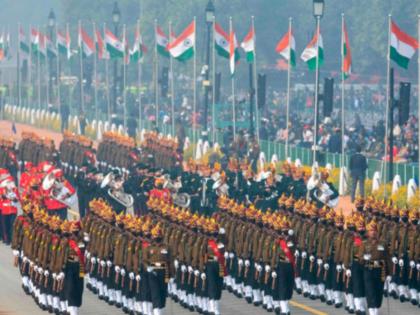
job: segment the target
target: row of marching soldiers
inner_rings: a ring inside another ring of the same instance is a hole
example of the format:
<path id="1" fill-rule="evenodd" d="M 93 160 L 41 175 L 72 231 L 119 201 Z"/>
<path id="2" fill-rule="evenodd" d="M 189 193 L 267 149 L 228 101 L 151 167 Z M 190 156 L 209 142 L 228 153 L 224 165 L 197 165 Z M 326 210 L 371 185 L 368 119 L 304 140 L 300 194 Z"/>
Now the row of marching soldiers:
<path id="1" fill-rule="evenodd" d="M 109 304 L 121 308 L 126 313 L 133 314 L 156 315 L 162 314 L 168 294 L 185 307 L 207 312 L 208 314 L 219 315 L 219 302 L 221 295 L 224 266 L 223 255 L 223 246 L 218 243 L 218 226 L 215 220 L 192 215 L 189 211 L 180 209 L 158 198 L 152 198 L 147 202 L 151 212 L 148 216 L 134 217 L 127 215 L 117 215 L 101 200 L 93 200 L 90 206 L 91 210 L 85 220 L 84 226 L 91 239 L 86 255 L 89 275 L 88 288 Z M 191 222 L 197 222 L 192 228 Z"/>
<path id="2" fill-rule="evenodd" d="M 196 311 L 201 314 L 220 315 L 220 302 L 223 286 L 223 278 L 226 273 L 226 268 L 224 254 L 225 244 L 225 235 L 224 230 L 219 228 L 219 218 L 217 214 L 211 217 L 191 213 L 189 210 L 177 207 L 170 203 L 159 198 L 149 198 L 148 206 L 153 215 L 162 223 L 164 234 L 164 242 L 168 247 L 171 254 L 170 264 L 171 276 L 168 286 L 168 293 L 171 298 L 185 308 L 191 311 Z"/>
<path id="3" fill-rule="evenodd" d="M 47 310 L 51 313 L 77 315 L 82 302 L 84 267 L 84 252 L 85 244 L 88 240 L 81 233 L 81 225 L 79 221 L 63 221 L 57 216 L 50 216 L 42 209 L 28 201 L 22 204 L 23 214 L 18 217 L 14 224 L 12 246 L 15 266 L 19 268 L 22 281 L 22 288 L 27 295 L 32 295 L 33 299 L 42 310 Z"/>
<path id="4" fill-rule="evenodd" d="M 420 239 L 418 225 L 418 210 L 402 211 L 395 219 L 387 214 L 380 214 L 379 208 L 375 207 L 375 215 L 365 215 L 363 206 L 345 219 L 343 215 L 325 207 L 320 209 L 304 200 L 296 200 L 282 196 L 279 200 L 279 211 L 263 213 L 252 206 L 247 207 L 224 197 L 219 200 L 219 207 L 225 211 L 220 225 L 225 228 L 227 238 L 226 253 L 228 272 L 225 282 L 228 290 L 233 292 L 238 296 L 244 296 L 249 303 L 260 305 L 269 310 L 275 310 L 277 314 L 289 314 L 288 301 L 292 297 L 293 287 L 299 293 L 312 299 L 319 299 L 338 308 L 344 306 L 349 313 L 377 315 L 382 304 L 385 280 L 389 281 L 399 275 L 405 276 L 410 283 L 412 303 L 416 304 L 418 300 L 420 273 Z M 412 232 L 396 239 L 389 239 L 390 227 L 394 221 L 406 222 L 404 227 Z M 402 265 L 392 265 L 392 258 L 401 246 L 405 246 L 405 250 L 399 253 L 408 267 L 404 270 Z"/>
<path id="5" fill-rule="evenodd" d="M 125 313 L 135 314 L 156 315 L 161 314 L 166 302 L 166 285 L 169 274 L 169 252 L 163 241 L 161 224 L 150 216 L 138 217 L 133 217 L 129 215 L 117 215 L 107 203 L 100 199 L 90 201 L 90 211 L 84 219 L 84 230 L 90 237 L 90 242 L 86 252 L 86 256 L 88 276 L 87 288 L 110 305 L 114 305 L 118 308 L 122 308 Z"/>

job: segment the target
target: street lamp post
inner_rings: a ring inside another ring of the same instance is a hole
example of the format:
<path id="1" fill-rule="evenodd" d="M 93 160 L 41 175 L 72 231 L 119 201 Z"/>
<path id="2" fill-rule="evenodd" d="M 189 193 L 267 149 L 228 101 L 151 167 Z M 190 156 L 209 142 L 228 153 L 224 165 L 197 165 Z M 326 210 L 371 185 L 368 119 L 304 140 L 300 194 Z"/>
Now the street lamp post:
<path id="1" fill-rule="evenodd" d="M 314 125 L 315 127 L 314 132 L 313 155 L 313 163 L 317 162 L 318 158 L 317 150 L 318 142 L 319 117 L 319 58 L 319 38 L 320 20 L 324 13 L 324 0 L 313 0 L 313 14 L 315 18 L 316 22 L 316 30 L 315 30 L 317 38 L 316 48 L 317 50 L 316 66 L 315 83 L 315 118 Z"/>
<path id="2" fill-rule="evenodd" d="M 203 81 L 204 91 L 204 105 L 203 126 L 204 138 L 206 138 L 202 140 L 207 140 L 208 124 L 208 111 L 209 99 L 210 85 L 215 82 L 210 83 L 209 79 L 210 63 L 210 52 L 211 30 L 211 26 L 213 25 L 215 9 L 214 5 L 212 0 L 209 0 L 206 6 L 205 11 L 205 16 L 207 28 L 206 54 L 206 65 L 204 66 L 205 72 L 205 76 Z"/>
<path id="3" fill-rule="evenodd" d="M 117 93 L 118 77 L 117 79 L 118 71 L 118 66 L 117 59 L 115 59 L 114 62 L 114 70 L 113 68 L 114 73 L 113 92 L 113 96 L 112 109 L 113 107 L 112 113 L 116 115 L 117 109 Z M 120 20 L 121 14 L 119 7 L 117 2 L 114 2 L 114 7 L 112 13 L 112 18 L 114 25 L 114 33 L 117 38 L 118 36 L 118 28 Z"/>
<path id="4" fill-rule="evenodd" d="M 53 31 L 55 26 L 56 20 L 55 14 L 53 10 L 54 9 L 51 9 L 48 16 L 48 25 L 50 41 L 53 42 Z M 48 88 L 49 98 L 51 101 L 52 97 L 52 68 L 53 70 L 52 63 L 52 58 L 48 58 L 48 69 L 49 73 Z"/>

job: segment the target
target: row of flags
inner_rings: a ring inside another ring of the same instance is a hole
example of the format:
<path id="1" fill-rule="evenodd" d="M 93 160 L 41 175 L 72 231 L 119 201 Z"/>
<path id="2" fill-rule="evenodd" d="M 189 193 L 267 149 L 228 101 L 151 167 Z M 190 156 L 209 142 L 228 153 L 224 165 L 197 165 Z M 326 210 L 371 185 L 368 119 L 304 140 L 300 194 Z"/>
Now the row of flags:
<path id="1" fill-rule="evenodd" d="M 139 26 L 136 30 L 133 46 L 130 50 L 124 31 L 123 39 L 119 38 L 108 29 L 104 29 L 102 33 L 99 29 L 94 29 L 93 39 L 80 25 L 78 31 L 78 49 L 86 59 L 96 53 L 99 59 L 109 59 L 124 58 L 127 63 L 131 61 L 139 61 L 147 51 L 142 39 Z M 253 24 L 240 45 L 238 43 L 235 33 L 230 25 L 229 33 L 223 30 L 219 23 L 214 22 L 214 46 L 218 55 L 229 60 L 229 66 L 232 76 L 240 58 L 239 47 L 245 51 L 247 63 L 255 62 L 256 38 Z M 157 24 L 155 28 L 155 34 L 156 52 L 167 58 L 171 56 L 180 61 L 188 61 L 195 53 L 196 27 L 194 19 L 178 37 L 172 32 L 169 37 L 164 32 Z M 70 35 L 67 27 L 66 33 L 56 32 L 56 43 L 53 43 L 49 37 L 34 28 L 31 31 L 29 44 L 22 28 L 19 30 L 19 46 L 22 52 L 28 53 L 39 53 L 41 58 L 58 56 L 57 53 L 65 55 L 68 60 L 72 56 Z M 410 60 L 419 47 L 418 41 L 399 28 L 395 22 L 391 21 L 390 32 L 390 38 L 389 57 L 399 66 L 407 69 Z M 317 29 L 312 39 L 302 52 L 300 57 L 308 66 L 309 70 L 315 70 L 317 65 L 322 66 L 324 59 L 324 49 L 321 31 Z M 291 27 L 280 40 L 275 47 L 276 52 L 289 63 L 291 67 L 295 67 L 297 62 L 296 57 L 296 43 Z M 341 51 L 342 57 L 342 73 L 346 79 L 351 73 L 352 59 L 348 33 L 343 18 Z M 0 62 L 8 53 L 10 38 L 8 34 L 2 33 L 0 39 Z"/>

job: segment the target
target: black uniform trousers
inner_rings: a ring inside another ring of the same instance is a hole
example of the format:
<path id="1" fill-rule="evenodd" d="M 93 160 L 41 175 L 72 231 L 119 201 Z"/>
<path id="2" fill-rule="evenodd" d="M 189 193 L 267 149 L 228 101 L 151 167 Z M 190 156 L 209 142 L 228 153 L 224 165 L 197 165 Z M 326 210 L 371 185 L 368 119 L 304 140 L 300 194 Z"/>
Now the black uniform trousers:
<path id="1" fill-rule="evenodd" d="M 367 304 L 368 308 L 380 308 L 382 304 L 383 294 L 384 282 L 382 278 L 382 267 L 373 268 L 369 267 L 363 267 L 363 280 L 365 288 Z"/>

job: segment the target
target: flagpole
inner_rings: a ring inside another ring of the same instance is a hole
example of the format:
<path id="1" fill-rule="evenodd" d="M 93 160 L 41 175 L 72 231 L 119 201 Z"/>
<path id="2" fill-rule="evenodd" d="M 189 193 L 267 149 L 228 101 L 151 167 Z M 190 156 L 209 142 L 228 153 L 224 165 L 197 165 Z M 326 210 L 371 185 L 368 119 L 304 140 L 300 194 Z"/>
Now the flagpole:
<path id="1" fill-rule="evenodd" d="M 174 90 L 174 83 L 173 64 L 173 58 L 171 53 L 169 51 L 170 65 L 170 83 L 171 103 L 171 107 L 172 127 L 172 134 L 175 138 L 175 109 Z M 169 41 L 171 42 L 172 27 L 172 23 L 170 20 L 169 22 Z"/>
<path id="2" fill-rule="evenodd" d="M 94 84 L 94 95 L 95 115 L 95 119 L 97 123 L 99 118 L 98 115 L 98 92 L 97 87 L 98 83 L 97 72 L 97 57 L 98 51 L 95 51 L 94 56 L 93 64 Z M 96 25 L 94 21 L 93 23 L 93 32 L 97 43 L 96 32 Z"/>
<path id="3" fill-rule="evenodd" d="M 319 50 L 320 20 L 320 16 L 316 16 L 316 33 L 317 37 L 316 42 L 316 61 L 315 88 L 314 86 L 315 94 L 315 104 L 314 108 L 315 112 L 314 125 L 314 129 L 313 152 L 313 163 L 317 162 L 317 138 L 318 132 L 317 128 L 318 124 L 318 96 L 319 90 L 318 92 L 319 84 Z"/>
<path id="4" fill-rule="evenodd" d="M 155 118 L 156 126 L 158 129 L 159 125 L 159 106 L 158 101 L 159 103 L 158 88 L 158 60 L 157 41 L 156 37 L 157 25 L 157 19 L 154 20 L 155 30 L 155 42 L 154 57 L 155 61 L 154 74 L 155 102 Z"/>
<path id="5" fill-rule="evenodd" d="M 259 135 L 259 113 L 258 98 L 257 69 L 257 65 L 256 44 L 256 34 L 254 34 L 254 57 L 253 68 L 254 88 L 254 94 L 255 114 L 255 119 L 256 135 L 258 144 L 260 140 Z M 254 29 L 254 16 L 252 19 L 253 27 Z"/>
<path id="6" fill-rule="evenodd" d="M 127 52 L 126 41 L 126 26 L 124 23 L 123 28 L 123 49 L 124 53 L 123 58 L 123 103 L 123 113 L 124 117 L 123 118 L 123 123 L 124 129 L 126 132 L 127 124 L 127 113 L 126 94 L 126 57 Z"/>
<path id="7" fill-rule="evenodd" d="M 388 16 L 388 40 L 387 63 L 387 73 L 386 96 L 386 104 L 385 119 L 386 123 L 385 130 L 385 137 L 384 141 L 385 145 L 385 154 L 382 165 L 382 172 L 383 184 L 385 185 L 387 181 L 387 165 L 389 138 L 388 139 L 389 128 L 388 123 L 389 125 L 389 112 L 390 90 L 390 52 L 391 30 L 391 13 Z M 384 189 L 383 193 L 386 198 L 386 189 Z M 390 152 L 392 155 L 392 148 L 390 148 Z"/>
<path id="8" fill-rule="evenodd" d="M 142 97 L 141 93 L 142 77 L 142 68 L 141 64 L 142 64 L 141 59 L 143 58 L 139 58 L 138 63 L 138 90 L 139 110 L 139 122 L 138 126 L 139 130 L 139 134 L 141 132 L 142 122 Z M 140 31 L 140 18 L 137 22 L 137 31 L 139 35 L 140 36 L 141 36 Z M 140 45 L 139 49 L 139 53 L 141 53 L 142 45 L 140 40 L 139 45 Z"/>
<path id="9" fill-rule="evenodd" d="M 212 25 L 213 23 L 212 46 L 212 139 L 213 143 L 215 143 L 217 139 L 216 138 L 216 129 L 215 124 L 216 120 L 215 101 L 215 96 L 216 92 L 215 88 L 216 78 L 216 60 L 215 55 L 216 57 L 215 44 L 215 17 L 213 14 L 213 20 Z"/>
<path id="10" fill-rule="evenodd" d="M 286 139 L 285 154 L 286 160 L 289 156 L 289 135 L 290 129 L 289 131 L 290 111 L 290 89 L 291 67 L 291 61 L 292 57 L 291 55 L 292 33 L 292 19 L 293 18 L 289 17 L 289 28 L 288 32 L 289 44 L 289 56 L 288 63 L 287 82 L 287 86 L 286 107 L 286 129 L 287 135 Z"/>
<path id="11" fill-rule="evenodd" d="M 109 125 L 111 122 L 111 105 L 110 101 L 109 82 L 109 60 L 108 55 L 103 57 L 105 57 L 105 76 L 106 86 L 107 104 L 107 118 Z M 105 36 L 106 28 L 106 23 L 104 23 L 103 26 L 104 30 L 103 31 Z"/>
<path id="12" fill-rule="evenodd" d="M 50 80 L 50 73 L 51 71 L 49 61 L 48 50 L 48 41 L 52 41 L 51 40 L 46 34 L 47 34 L 47 27 L 45 30 L 44 40 L 45 48 L 45 72 L 47 75 L 46 89 L 46 109 L 48 110 L 50 103 L 50 97 L 49 93 L 50 88 L 49 84 Z"/>
<path id="13" fill-rule="evenodd" d="M 32 106 L 34 101 L 33 97 L 34 93 L 34 90 L 32 82 L 32 40 L 31 42 L 32 36 L 32 28 L 30 24 L 29 27 L 29 34 L 28 32 L 29 38 L 29 47 L 28 66 L 28 73 L 27 84 L 28 82 L 27 91 L 27 96 L 28 106 Z"/>
<path id="14" fill-rule="evenodd" d="M 345 43 L 344 26 L 345 20 L 344 13 L 342 13 L 341 16 L 341 71 L 341 151 L 340 168 L 342 169 L 344 166 L 345 161 L 344 160 L 344 142 L 345 124 L 344 119 L 345 115 L 344 110 L 345 112 L 345 99 L 344 101 L 345 93 L 345 75 L 344 70 L 345 70 L 343 66 L 344 64 L 344 47 Z"/>
<path id="15" fill-rule="evenodd" d="M 18 35 L 17 54 L 17 76 L 18 102 L 18 107 L 22 106 L 21 105 L 21 84 L 20 65 L 20 46 L 21 40 L 20 31 L 21 25 L 22 24 L 18 23 Z"/>
<path id="16" fill-rule="evenodd" d="M 38 101 L 38 105 L 40 109 L 42 108 L 41 103 L 41 85 L 40 66 L 40 43 L 41 37 L 40 39 L 39 25 L 37 28 L 38 43 L 37 56 L 37 79 Z"/>
<path id="17" fill-rule="evenodd" d="M 57 101 L 58 111 L 61 116 L 61 100 L 60 81 L 60 54 L 59 49 L 57 44 L 57 40 L 58 28 L 57 23 L 55 28 L 56 34 L 56 47 L 57 53 L 56 66 L 57 72 L 56 76 L 57 90 Z"/>
<path id="18" fill-rule="evenodd" d="M 196 148 L 196 123 L 195 119 L 197 118 L 196 115 L 197 98 L 196 75 L 197 61 L 196 40 L 194 40 L 194 48 L 193 69 L 193 114 L 192 118 L 193 136 L 193 142 L 195 145 L 194 147 Z M 194 35 L 196 38 L 196 18 L 194 15 Z M 194 158 L 196 154 L 195 150 L 194 149 Z"/>
<path id="19" fill-rule="evenodd" d="M 418 87 L 417 91 L 418 95 L 418 127 L 420 131 L 420 52 L 420 51 L 418 51 Z M 420 183 L 420 132 L 419 130 L 418 133 L 418 155 L 419 153 L 418 160 L 418 173 L 418 180 Z M 418 16 L 418 43 L 420 43 L 420 13 Z"/>
<path id="20" fill-rule="evenodd" d="M 232 104 L 232 114 L 233 130 L 233 134 L 234 142 L 236 139 L 236 122 L 235 103 L 235 86 L 234 73 L 232 74 L 231 72 L 231 84 Z M 232 17 L 230 17 L 229 20 L 229 35 L 230 37 L 233 31 L 232 22 Z M 235 54 L 235 39 L 233 35 L 233 46 L 234 51 L 233 54 Z"/>
<path id="21" fill-rule="evenodd" d="M 80 106 L 81 111 L 84 111 L 84 98 L 83 79 L 83 40 L 81 30 L 82 32 L 81 21 L 79 20 L 79 53 L 80 73 L 80 86 L 81 104 L 81 108 Z"/>

